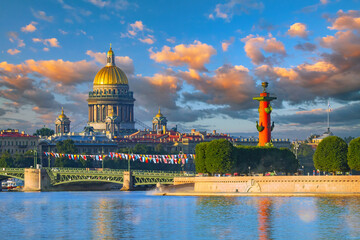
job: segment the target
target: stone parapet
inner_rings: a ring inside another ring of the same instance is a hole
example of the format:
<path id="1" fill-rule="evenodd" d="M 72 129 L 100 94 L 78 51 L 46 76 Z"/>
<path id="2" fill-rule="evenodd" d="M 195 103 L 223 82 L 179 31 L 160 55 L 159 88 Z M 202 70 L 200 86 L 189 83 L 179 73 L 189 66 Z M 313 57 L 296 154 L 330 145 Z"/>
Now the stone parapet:
<path id="1" fill-rule="evenodd" d="M 173 180 L 175 185 L 183 184 L 194 183 L 194 192 L 205 193 L 217 193 L 215 192 L 232 193 L 236 192 L 249 193 L 253 192 L 262 193 L 360 193 L 360 176 L 263 176 L 255 177 L 248 176 L 250 177 L 177 177 Z"/>

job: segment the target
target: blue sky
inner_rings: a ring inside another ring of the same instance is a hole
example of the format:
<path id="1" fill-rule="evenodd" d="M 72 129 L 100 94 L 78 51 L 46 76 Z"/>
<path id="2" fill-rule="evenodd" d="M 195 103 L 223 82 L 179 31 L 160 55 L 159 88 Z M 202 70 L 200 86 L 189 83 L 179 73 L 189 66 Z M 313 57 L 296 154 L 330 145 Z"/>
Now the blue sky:
<path id="1" fill-rule="evenodd" d="M 93 78 L 105 63 L 105 54 L 111 42 L 116 56 L 117 65 L 124 70 L 129 79 L 129 85 L 135 96 L 135 118 L 149 125 L 159 106 L 169 121 L 170 128 L 176 124 L 183 130 L 195 129 L 228 133 L 245 136 L 256 136 L 257 103 L 251 99 L 261 91 L 260 83 L 264 80 L 269 81 L 269 91 L 277 96 L 272 117 L 276 126 L 272 136 L 281 138 L 302 139 L 313 133 L 323 133 L 326 129 L 326 116 L 327 100 L 331 102 L 331 129 L 337 136 L 358 136 L 360 132 L 359 78 L 360 60 L 360 2 L 356 0 L 282 1 L 278 0 L 268 1 L 238 0 L 214 1 L 138 1 L 115 0 L 43 1 L 13 1 L 0 2 L 0 122 L 3 128 L 18 128 L 30 133 L 44 125 L 54 129 L 54 121 L 62 106 L 72 122 L 73 129 L 79 131 L 87 123 L 87 93 L 91 90 Z"/>

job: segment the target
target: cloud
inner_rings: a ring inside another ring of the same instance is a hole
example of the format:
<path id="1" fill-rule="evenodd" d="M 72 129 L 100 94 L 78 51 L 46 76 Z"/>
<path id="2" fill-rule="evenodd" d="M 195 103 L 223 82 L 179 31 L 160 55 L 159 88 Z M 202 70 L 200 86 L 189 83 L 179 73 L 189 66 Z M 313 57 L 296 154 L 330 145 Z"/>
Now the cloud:
<path id="1" fill-rule="evenodd" d="M 126 0 L 116 0 L 112 1 L 108 0 L 107 1 L 103 0 L 86 0 L 90 3 L 91 3 L 96 6 L 102 8 L 106 7 L 109 8 L 113 8 L 117 10 L 124 10 L 128 8 L 130 7 L 128 6 L 134 6 L 136 7 L 137 5 L 133 3 L 130 3 Z"/>
<path id="2" fill-rule="evenodd" d="M 229 46 L 234 42 L 235 38 L 233 37 L 232 37 L 228 40 L 226 40 L 222 42 L 222 49 L 225 53 L 227 51 Z"/>
<path id="3" fill-rule="evenodd" d="M 115 59 L 116 65 L 120 67 L 127 75 L 132 74 L 134 74 L 134 66 L 133 61 L 130 57 L 126 56 L 116 56 Z M 93 58 L 98 63 L 102 65 L 105 65 L 106 61 L 106 53 L 96 52 L 94 52 L 90 50 L 89 50 L 85 53 L 88 55 Z"/>
<path id="4" fill-rule="evenodd" d="M 139 42 L 140 41 L 144 43 L 150 44 L 150 45 L 154 43 L 155 42 L 154 38 L 155 37 L 151 35 L 147 35 L 147 37 L 143 39 L 141 38 L 139 38 Z"/>
<path id="5" fill-rule="evenodd" d="M 260 18 L 258 23 L 254 25 L 253 24 L 252 31 L 260 30 L 261 31 L 265 30 L 269 32 L 275 29 L 275 26 L 269 22 L 267 22 L 264 18 Z"/>
<path id="6" fill-rule="evenodd" d="M 327 36 L 322 38 L 320 42 L 321 47 L 330 48 L 334 51 L 342 56 L 347 57 L 359 57 L 360 55 L 360 36 L 356 35 L 351 31 L 349 30 L 350 31 L 342 32 L 338 32 L 333 36 Z"/>
<path id="7" fill-rule="evenodd" d="M 246 109 L 253 105 L 251 96 L 255 95 L 256 92 L 255 87 L 255 82 L 249 74 L 249 70 L 245 67 L 240 65 L 234 66 L 228 65 L 224 65 L 215 70 L 214 75 L 210 76 L 206 74 L 200 74 L 193 69 L 189 69 L 189 72 L 180 72 L 179 74 L 189 85 L 194 86 L 195 92 L 186 92 L 186 101 L 197 101 L 222 107 L 226 106 L 232 109 Z"/>
<path id="8" fill-rule="evenodd" d="M 17 42 L 17 47 L 24 47 L 25 45 L 24 41 L 22 40 L 18 37 L 18 33 L 16 32 L 10 32 L 8 33 L 9 39 L 9 41 L 13 43 L 16 42 Z"/>
<path id="9" fill-rule="evenodd" d="M 216 50 L 210 45 L 203 43 L 199 41 L 195 40 L 193 44 L 186 45 L 182 44 L 173 47 L 173 52 L 169 46 L 164 46 L 161 51 L 155 52 L 151 49 L 149 50 L 150 54 L 150 58 L 157 62 L 161 62 L 166 63 L 172 66 L 180 66 L 187 65 L 191 68 L 202 71 L 206 71 L 207 70 L 204 65 L 205 63 L 209 63 L 212 55 L 216 54 Z"/>
<path id="10" fill-rule="evenodd" d="M 289 27 L 291 28 L 286 33 L 292 37 L 298 37 L 307 38 L 308 34 L 307 28 L 305 24 L 301 23 L 295 23 Z"/>
<path id="11" fill-rule="evenodd" d="M 337 13 L 338 17 L 334 20 L 332 22 L 332 26 L 327 28 L 334 30 L 357 30 L 359 33 L 360 31 L 360 11 L 354 10 L 350 10 L 346 13 L 342 11 L 344 10 L 339 10 Z"/>
<path id="12" fill-rule="evenodd" d="M 276 62 L 278 58 L 278 57 L 282 57 L 286 56 L 286 53 L 285 48 L 282 42 L 278 41 L 271 35 L 267 39 L 264 37 L 260 36 L 248 35 L 247 37 L 242 39 L 242 41 L 246 43 L 245 44 L 244 49 L 248 57 L 252 60 L 253 64 L 258 65 L 262 63 L 266 63 L 270 64 Z M 263 54 L 261 50 L 262 50 L 267 53 L 272 53 L 272 55 L 268 57 L 267 57 Z"/>
<path id="13" fill-rule="evenodd" d="M 34 26 L 37 25 L 37 22 L 32 21 L 32 22 L 24 27 L 21 28 L 21 31 L 24 32 L 32 32 L 36 31 L 37 28 Z"/>
<path id="14" fill-rule="evenodd" d="M 174 44 L 176 42 L 176 38 L 174 37 L 170 37 L 172 38 L 167 38 L 166 41 Z"/>
<path id="15" fill-rule="evenodd" d="M 45 21 L 52 22 L 53 20 L 53 16 L 47 16 L 47 14 L 43 11 L 36 11 L 32 9 L 31 10 L 32 12 L 34 17 Z"/>
<path id="16" fill-rule="evenodd" d="M 57 39 L 57 38 L 42 39 L 38 38 L 33 38 L 33 40 L 32 38 L 33 42 L 37 43 L 40 42 L 44 44 L 45 46 L 56 47 L 60 47 L 59 43 Z"/>
<path id="17" fill-rule="evenodd" d="M 249 14 L 251 10 L 257 10 L 261 11 L 264 7 L 263 3 L 255 0 L 229 0 L 222 4 L 217 4 L 213 12 L 209 16 L 210 19 L 221 18 L 227 21 L 230 21 L 234 15 Z"/>
<path id="18" fill-rule="evenodd" d="M 316 50 L 317 46 L 316 45 L 309 42 L 305 42 L 307 43 L 299 43 L 293 47 L 298 50 L 299 50 L 312 52 Z"/>
<path id="19" fill-rule="evenodd" d="M 17 49 L 8 49 L 7 52 L 8 53 L 11 55 L 15 55 L 21 52 L 22 51 L 20 51 Z"/>
<path id="20" fill-rule="evenodd" d="M 153 44 L 156 41 L 154 36 L 147 33 L 152 33 L 153 31 L 145 26 L 142 21 L 136 21 L 133 23 L 129 24 L 128 30 L 126 34 L 122 33 L 121 36 L 123 38 L 133 38 L 138 37 L 138 40 L 143 43 L 149 44 Z"/>

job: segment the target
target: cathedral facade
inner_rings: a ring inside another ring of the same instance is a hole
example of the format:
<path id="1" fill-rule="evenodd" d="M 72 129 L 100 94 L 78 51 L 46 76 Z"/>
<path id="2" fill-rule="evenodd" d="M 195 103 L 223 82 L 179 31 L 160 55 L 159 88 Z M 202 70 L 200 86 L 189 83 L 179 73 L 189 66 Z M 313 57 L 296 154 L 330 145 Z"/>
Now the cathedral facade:
<path id="1" fill-rule="evenodd" d="M 113 136 L 131 133 L 135 131 L 134 110 L 134 104 L 135 100 L 133 96 L 133 92 L 129 90 L 128 80 L 126 75 L 120 68 L 115 65 L 115 56 L 110 46 L 110 49 L 107 53 L 107 61 L 106 66 L 101 69 L 95 76 L 93 84 L 93 91 L 89 92 L 88 105 L 89 110 L 88 121 L 88 126 L 90 126 L 97 132 L 113 133 Z"/>

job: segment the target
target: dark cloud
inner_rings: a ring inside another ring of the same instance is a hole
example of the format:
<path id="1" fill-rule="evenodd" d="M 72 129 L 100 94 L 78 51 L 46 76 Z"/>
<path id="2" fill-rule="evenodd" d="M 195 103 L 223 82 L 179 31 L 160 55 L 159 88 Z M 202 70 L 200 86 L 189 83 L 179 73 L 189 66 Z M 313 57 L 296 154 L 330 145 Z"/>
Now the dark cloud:
<path id="1" fill-rule="evenodd" d="M 309 42 L 305 42 L 307 43 L 299 43 L 293 47 L 298 50 L 299 50 L 312 52 L 317 49 L 317 46 L 316 45 Z"/>

